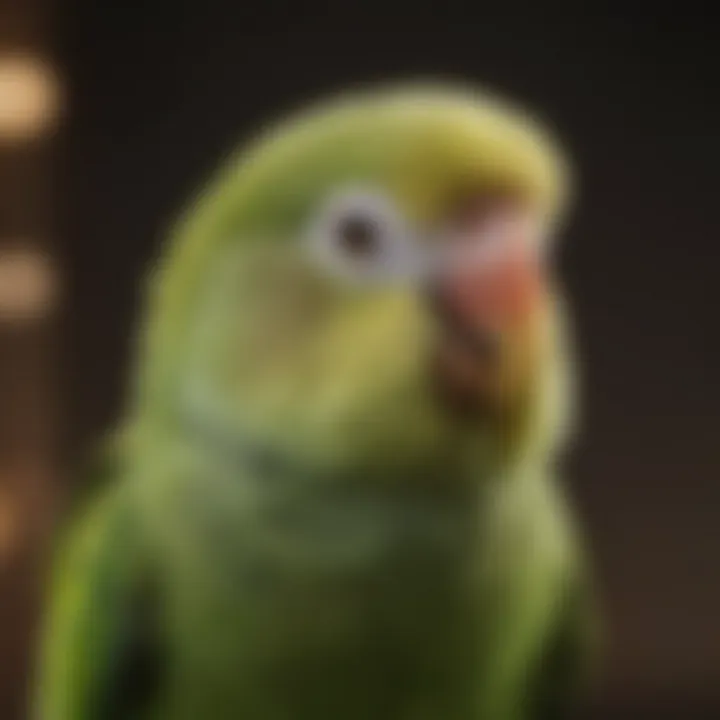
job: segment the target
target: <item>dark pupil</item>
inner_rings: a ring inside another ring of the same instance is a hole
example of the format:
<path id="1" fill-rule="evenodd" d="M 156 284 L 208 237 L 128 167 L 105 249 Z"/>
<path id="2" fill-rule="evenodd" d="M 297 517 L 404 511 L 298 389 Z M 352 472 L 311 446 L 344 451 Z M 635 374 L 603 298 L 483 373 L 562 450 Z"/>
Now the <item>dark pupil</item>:
<path id="1" fill-rule="evenodd" d="M 375 222 L 371 219 L 364 217 L 357 216 L 346 218 L 339 227 L 339 239 L 343 248 L 355 256 L 360 257 L 366 257 L 374 255 L 379 250 L 379 230 Z"/>

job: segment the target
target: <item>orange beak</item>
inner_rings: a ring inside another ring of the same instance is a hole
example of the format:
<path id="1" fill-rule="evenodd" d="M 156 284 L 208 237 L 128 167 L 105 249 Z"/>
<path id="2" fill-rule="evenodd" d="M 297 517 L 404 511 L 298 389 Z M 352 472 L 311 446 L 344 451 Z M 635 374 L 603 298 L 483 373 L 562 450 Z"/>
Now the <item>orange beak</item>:
<path id="1" fill-rule="evenodd" d="M 472 398 L 504 395 L 517 385 L 522 368 L 526 366 L 538 312 L 543 305 L 545 278 L 533 216 L 528 209 L 515 205 L 499 204 L 463 223 L 449 239 L 451 260 L 439 275 L 432 289 L 432 302 L 441 324 L 443 337 L 439 354 L 441 375 L 454 388 L 454 392 Z"/>

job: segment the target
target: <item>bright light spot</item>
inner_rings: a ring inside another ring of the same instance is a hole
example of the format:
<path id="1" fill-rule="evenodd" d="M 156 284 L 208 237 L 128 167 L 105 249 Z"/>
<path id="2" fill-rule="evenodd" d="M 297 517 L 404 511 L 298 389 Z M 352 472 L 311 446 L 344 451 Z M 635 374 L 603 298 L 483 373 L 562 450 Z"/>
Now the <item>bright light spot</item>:
<path id="1" fill-rule="evenodd" d="M 60 103 L 58 79 L 49 64 L 38 57 L 20 54 L 5 54 L 0 57 L 0 141 L 24 141 L 44 134 L 51 129 L 57 118 Z"/>
<path id="2" fill-rule="evenodd" d="M 56 297 L 57 283 L 56 275 L 50 258 L 46 253 L 28 248 L 9 248 L 4 250 L 0 248 L 0 321 L 11 322 L 39 319 L 47 315 L 51 309 Z"/>

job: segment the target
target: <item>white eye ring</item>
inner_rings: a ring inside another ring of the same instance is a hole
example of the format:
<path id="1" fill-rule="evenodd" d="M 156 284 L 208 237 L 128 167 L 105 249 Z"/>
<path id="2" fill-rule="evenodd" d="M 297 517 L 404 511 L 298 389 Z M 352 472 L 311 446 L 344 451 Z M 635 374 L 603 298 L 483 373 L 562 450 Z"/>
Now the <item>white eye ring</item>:
<path id="1" fill-rule="evenodd" d="M 381 193 L 363 188 L 347 188 L 331 196 L 309 226 L 307 242 L 314 259 L 330 272 L 347 280 L 360 283 L 391 281 L 415 277 L 419 268 L 419 255 L 414 234 L 390 199 Z"/>

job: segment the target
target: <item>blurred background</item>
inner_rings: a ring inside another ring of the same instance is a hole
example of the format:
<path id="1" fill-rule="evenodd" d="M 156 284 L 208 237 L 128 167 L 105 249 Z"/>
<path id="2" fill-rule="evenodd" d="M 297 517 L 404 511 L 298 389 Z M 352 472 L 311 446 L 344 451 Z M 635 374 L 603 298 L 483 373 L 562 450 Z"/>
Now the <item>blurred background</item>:
<path id="1" fill-rule="evenodd" d="M 588 534 L 606 620 L 608 651 L 601 693 L 587 717 L 720 718 L 720 504 L 718 262 L 717 170 L 720 160 L 717 78 L 713 65 L 719 39 L 713 22 L 684 3 L 682 11 L 593 11 L 583 6 L 584 15 L 532 13 L 532 3 L 477 4 L 460 12 L 363 6 L 362 11 L 341 3 L 301 13 L 266 4 L 221 2 L 0 0 L 0 697 L 0 719 L 25 718 L 23 699 L 53 523 L 79 480 L 71 470 L 87 447 L 111 425 L 121 404 L 145 269 L 175 214 L 234 144 L 249 137 L 260 124 L 319 96 L 359 83 L 405 77 L 462 78 L 485 84 L 526 101 L 555 126 L 575 158 L 579 179 L 578 207 L 566 231 L 560 265 L 573 305 L 583 376 L 583 428 L 568 464 L 568 486 Z"/>

